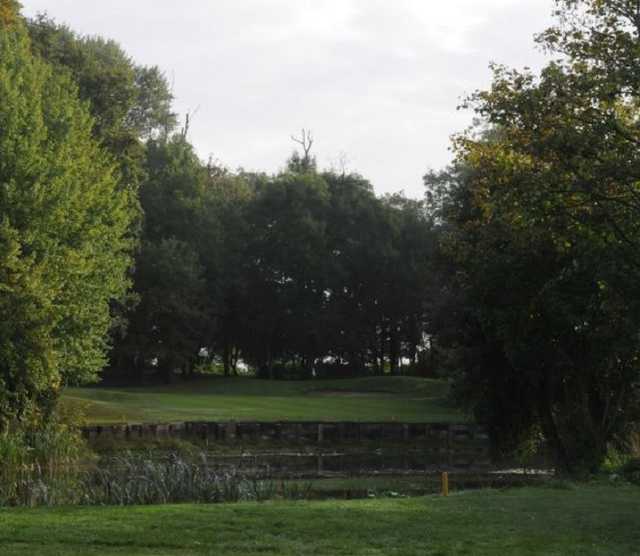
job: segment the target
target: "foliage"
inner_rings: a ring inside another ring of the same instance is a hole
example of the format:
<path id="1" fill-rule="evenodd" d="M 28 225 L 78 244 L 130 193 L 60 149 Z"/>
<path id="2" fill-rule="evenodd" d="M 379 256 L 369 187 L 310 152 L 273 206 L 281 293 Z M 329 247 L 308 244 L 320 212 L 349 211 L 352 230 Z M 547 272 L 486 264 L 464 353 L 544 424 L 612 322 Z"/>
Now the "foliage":
<path id="1" fill-rule="evenodd" d="M 129 333 L 136 339 L 135 349 L 147 360 L 155 360 L 165 379 L 169 382 L 174 368 L 178 367 L 188 371 L 201 346 L 202 333 L 202 322 L 206 318 L 204 292 L 205 287 L 203 273 L 196 254 L 192 250 L 189 244 L 173 239 L 163 239 L 159 243 L 143 242 L 135 276 L 137 284 L 144 284 L 144 290 L 140 291 L 141 300 L 131 320 Z"/>
<path id="2" fill-rule="evenodd" d="M 377 200 L 370 184 L 359 176 L 318 172 L 312 149 L 313 137 L 306 129 L 297 139 L 303 154 L 295 153 L 282 173 L 272 176 L 242 172 L 234 174 L 213 164 L 202 164 L 186 137 L 187 129 L 172 135 L 176 120 L 171 110 L 172 95 L 159 68 L 136 65 L 114 41 L 79 35 L 42 14 L 27 22 L 33 52 L 76 83 L 94 118 L 93 135 L 115 157 L 121 188 L 138 194 L 142 217 L 130 221 L 130 234 L 140 238 L 131 293 L 112 304 L 114 350 L 108 375 L 119 380 L 142 381 L 146 371 L 157 371 L 167 381 L 178 368 L 186 379 L 204 356 L 222 359 L 225 376 L 237 372 L 238 364 L 249 365 L 261 376 L 276 377 L 288 373 L 306 377 L 330 371 L 354 375 L 389 372 L 418 372 L 428 348 L 424 340 L 427 304 L 422 285 L 430 277 L 429 260 L 434 238 L 421 203 L 413 203 L 399 195 Z"/>
<path id="3" fill-rule="evenodd" d="M 41 14 L 26 21 L 32 52 L 51 65 L 56 73 L 66 74 L 75 83 L 80 99 L 86 103 L 93 118 L 93 136 L 112 156 L 117 168 L 120 187 L 135 193 L 144 176 L 144 140 L 160 136 L 166 136 L 175 128 L 177 120 L 176 114 L 172 112 L 172 95 L 166 78 L 158 68 L 137 65 L 115 41 L 96 36 L 80 36 L 65 25 L 59 24 L 46 15 Z M 131 298 L 122 306 L 114 304 L 114 317 L 123 321 L 125 308 L 136 300 Z M 139 216 L 131 224 L 131 234 L 138 234 L 140 225 Z"/>
<path id="4" fill-rule="evenodd" d="M 92 138 L 92 121 L 84 104 L 78 100 L 76 87 L 67 75 L 56 72 L 30 52 L 29 39 L 23 24 L 20 20 L 0 27 L 0 239 L 0 314 L 12 316 L 0 321 L 0 430 L 6 429 L 11 420 L 26 422 L 49 412 L 62 384 L 87 382 L 94 379 L 105 362 L 106 338 L 111 323 L 110 303 L 124 295 L 128 285 L 126 274 L 129 267 L 132 242 L 129 232 L 134 213 L 135 202 L 130 191 L 120 189 L 112 160 Z"/>
<path id="5" fill-rule="evenodd" d="M 459 385 L 470 394 L 478 414 L 490 422 L 499 448 L 510 449 L 540 426 L 562 469 L 572 472 L 595 471 L 606 454 L 607 446 L 633 418 L 638 399 L 640 311 L 636 257 L 640 233 L 637 206 L 638 189 L 636 72 L 623 61 L 636 55 L 640 28 L 635 25 L 636 2 L 605 3 L 585 0 L 558 2 L 560 24 L 539 36 L 538 41 L 553 53 L 565 58 L 549 63 L 539 76 L 495 66 L 492 88 L 473 95 L 469 101 L 486 125 L 484 133 L 470 133 L 456 138 L 457 164 L 445 175 L 428 178 L 436 190 L 445 182 L 444 195 L 438 199 L 444 249 L 453 259 L 458 289 L 457 308 L 466 329 L 456 339 L 467 347 L 467 363 Z"/>
<path id="6" fill-rule="evenodd" d="M 159 68 L 137 65 L 114 40 L 81 36 L 43 15 L 24 21 L 14 0 L 0 0 L 0 313 L 11 316 L 0 321 L 0 431 L 34 425 L 49 416 L 62 386 L 94 380 L 104 364 L 111 332 L 114 345 L 108 376 L 126 383 L 141 383 L 152 373 L 169 383 L 177 371 L 186 379 L 205 366 L 219 365 L 226 377 L 241 371 L 272 379 L 452 373 L 455 397 L 473 410 L 478 420 L 489 424 L 497 453 L 528 453 L 543 440 L 555 454 L 559 469 L 573 473 L 597 471 L 613 441 L 620 441 L 640 408 L 640 276 L 637 253 L 640 246 L 640 71 L 640 11 L 636 0 L 556 0 L 557 24 L 536 37 L 539 45 L 554 57 L 539 74 L 494 65 L 492 86 L 469 97 L 464 106 L 474 108 L 479 124 L 454 139 L 455 161 L 449 169 L 424 176 L 429 190 L 423 203 L 398 194 L 376 197 L 370 183 L 360 175 L 318 170 L 310 131 L 292 138 L 300 147 L 277 175 L 234 171 L 201 160 L 187 138 L 188 124 L 177 134 L 170 87 Z M 277 402 L 265 414 L 283 415 Z M 329 405 L 307 411 L 341 411 Z M 300 416 L 305 410 L 297 406 L 288 413 Z"/>
<path id="7" fill-rule="evenodd" d="M 238 364 L 248 365 L 261 377 L 276 378 L 320 376 L 335 370 L 337 376 L 392 373 L 399 374 L 401 360 L 414 371 L 426 349 L 424 338 L 427 305 L 423 285 L 430 277 L 430 257 L 436 241 L 422 203 L 398 195 L 382 199 L 376 198 L 369 183 L 359 176 L 316 172 L 314 168 L 289 170 L 274 176 L 230 172 L 198 160 L 184 133 L 148 142 L 140 197 L 145 216 L 142 247 L 136 264 L 135 289 L 141 302 L 130 315 L 127 335 L 119 339 L 112 363 L 113 372 L 132 370 L 131 377 L 139 380 L 152 361 L 168 381 L 172 370 L 179 369 L 188 378 L 204 354 L 209 360 L 220 358 L 226 376 L 237 372 Z M 159 247 L 177 241 L 183 257 L 163 266 Z"/>
<path id="8" fill-rule="evenodd" d="M 203 213 L 202 202 L 208 174 L 183 136 L 177 135 L 169 139 L 152 140 L 147 142 L 144 169 L 145 178 L 140 187 L 140 201 L 145 214 L 140 246 L 133 275 L 135 292 L 138 298 L 136 305 L 127 315 L 128 323 L 116 338 L 116 348 L 112 357 L 112 367 L 126 368 L 132 380 L 138 382 L 142 380 L 144 371 L 153 360 L 166 381 L 170 379 L 175 367 L 188 371 L 194 366 L 201 347 L 206 345 L 204 336 L 209 324 L 205 271 L 201 261 L 201 253 L 205 246 L 200 243 L 202 227 L 198 225 Z"/>
<path id="9" fill-rule="evenodd" d="M 33 51 L 60 71 L 67 71 L 77 84 L 80 98 L 89 102 L 91 112 L 95 119 L 95 135 L 109 143 L 114 143 L 128 135 L 132 138 L 146 138 L 170 132 L 176 126 L 176 116 L 171 110 L 172 96 L 165 78 L 159 68 L 136 65 L 115 41 L 98 37 L 80 36 L 66 26 L 57 23 L 46 15 L 41 14 L 27 21 Z"/>
<path id="10" fill-rule="evenodd" d="M 625 479 L 634 484 L 640 486 L 640 459 L 636 458 L 628 461 L 622 468 L 622 472 Z"/>

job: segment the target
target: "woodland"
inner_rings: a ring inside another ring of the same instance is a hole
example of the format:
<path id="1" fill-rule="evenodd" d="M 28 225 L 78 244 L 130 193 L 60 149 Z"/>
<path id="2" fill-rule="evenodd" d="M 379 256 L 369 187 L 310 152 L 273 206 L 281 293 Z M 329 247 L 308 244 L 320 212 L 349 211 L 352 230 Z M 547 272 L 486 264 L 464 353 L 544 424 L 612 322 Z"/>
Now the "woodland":
<path id="1" fill-rule="evenodd" d="M 0 435 L 26 435 L 56 426 L 58 401 L 65 388 L 103 380 L 127 384 L 189 380 L 202 373 L 249 374 L 265 380 L 339 378 L 379 375 L 414 375 L 447 379 L 455 402 L 488 427 L 495 451 L 508 453 L 542 439 L 551 450 L 558 468 L 569 473 L 594 472 L 638 420 L 640 401 L 640 53 L 640 8 L 635 0 L 557 0 L 555 25 L 536 36 L 537 46 L 548 53 L 548 62 L 539 73 L 493 65 L 492 85 L 469 96 L 463 105 L 476 117 L 473 127 L 454 136 L 452 165 L 430 172 L 425 158 L 424 199 L 375 194 L 373 185 L 358 173 L 317 167 L 311 131 L 294 132 L 291 156 L 275 174 L 228 169 L 212 160 L 201 160 L 189 139 L 189 120 L 173 112 L 171 88 L 160 67 L 140 66 L 109 38 L 86 37 L 46 16 L 24 19 L 15 0 L 0 0 Z"/>

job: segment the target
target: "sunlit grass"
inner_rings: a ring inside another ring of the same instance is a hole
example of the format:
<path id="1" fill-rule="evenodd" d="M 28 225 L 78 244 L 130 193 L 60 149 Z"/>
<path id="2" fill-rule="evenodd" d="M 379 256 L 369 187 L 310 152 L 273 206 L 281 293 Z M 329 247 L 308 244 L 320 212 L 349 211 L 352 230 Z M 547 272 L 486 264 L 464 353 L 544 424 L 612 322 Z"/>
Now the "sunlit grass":
<path id="1" fill-rule="evenodd" d="M 62 399 L 66 404 L 86 407 L 88 421 L 98 423 L 203 420 L 273 421 L 286 420 L 339 421 L 375 421 L 434 422 L 461 421 L 465 419 L 447 400 L 448 386 L 446 382 L 407 377 L 373 377 L 352 380 L 270 381 L 251 379 L 204 379 L 172 385 L 141 388 L 69 388 Z"/>

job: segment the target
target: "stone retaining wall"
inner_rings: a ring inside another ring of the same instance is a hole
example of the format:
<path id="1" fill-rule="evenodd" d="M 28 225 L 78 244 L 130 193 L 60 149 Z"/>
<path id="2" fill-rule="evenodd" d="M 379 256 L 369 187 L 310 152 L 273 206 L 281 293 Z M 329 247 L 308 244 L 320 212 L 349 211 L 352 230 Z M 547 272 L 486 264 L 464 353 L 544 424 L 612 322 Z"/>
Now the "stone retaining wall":
<path id="1" fill-rule="evenodd" d="M 113 438 L 134 439 L 151 439 L 172 437 L 181 438 L 195 438 L 215 443 L 226 443 L 238 441 L 280 441 L 305 444 L 359 441 L 379 441 L 410 442 L 424 440 L 432 440 L 449 443 L 479 441 L 484 444 L 489 440 L 486 430 L 483 426 L 471 424 L 371 422 L 203 422 L 194 421 L 164 424 L 95 425 L 83 427 L 85 438 L 92 439 L 108 436 Z"/>
<path id="2" fill-rule="evenodd" d="M 255 443 L 328 446 L 341 443 L 374 443 L 418 445 L 425 447 L 435 460 L 452 465 L 489 464 L 489 440 L 485 427 L 473 424 L 372 422 L 188 422 L 165 424 L 141 424 L 89 426 L 83 429 L 84 436 L 91 441 L 103 438 L 130 440 L 149 440 L 167 438 L 176 438 L 198 440 L 210 446 Z"/>

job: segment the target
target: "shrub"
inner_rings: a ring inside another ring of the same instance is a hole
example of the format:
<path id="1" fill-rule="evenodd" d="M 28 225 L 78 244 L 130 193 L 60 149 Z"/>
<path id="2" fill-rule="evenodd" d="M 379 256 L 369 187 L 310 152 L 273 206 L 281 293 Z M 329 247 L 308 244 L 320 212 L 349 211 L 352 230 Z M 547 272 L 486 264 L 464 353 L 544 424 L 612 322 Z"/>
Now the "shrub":
<path id="1" fill-rule="evenodd" d="M 622 473 L 626 480 L 636 485 L 640 486 L 640 458 L 635 458 L 628 461 L 622 468 Z"/>

